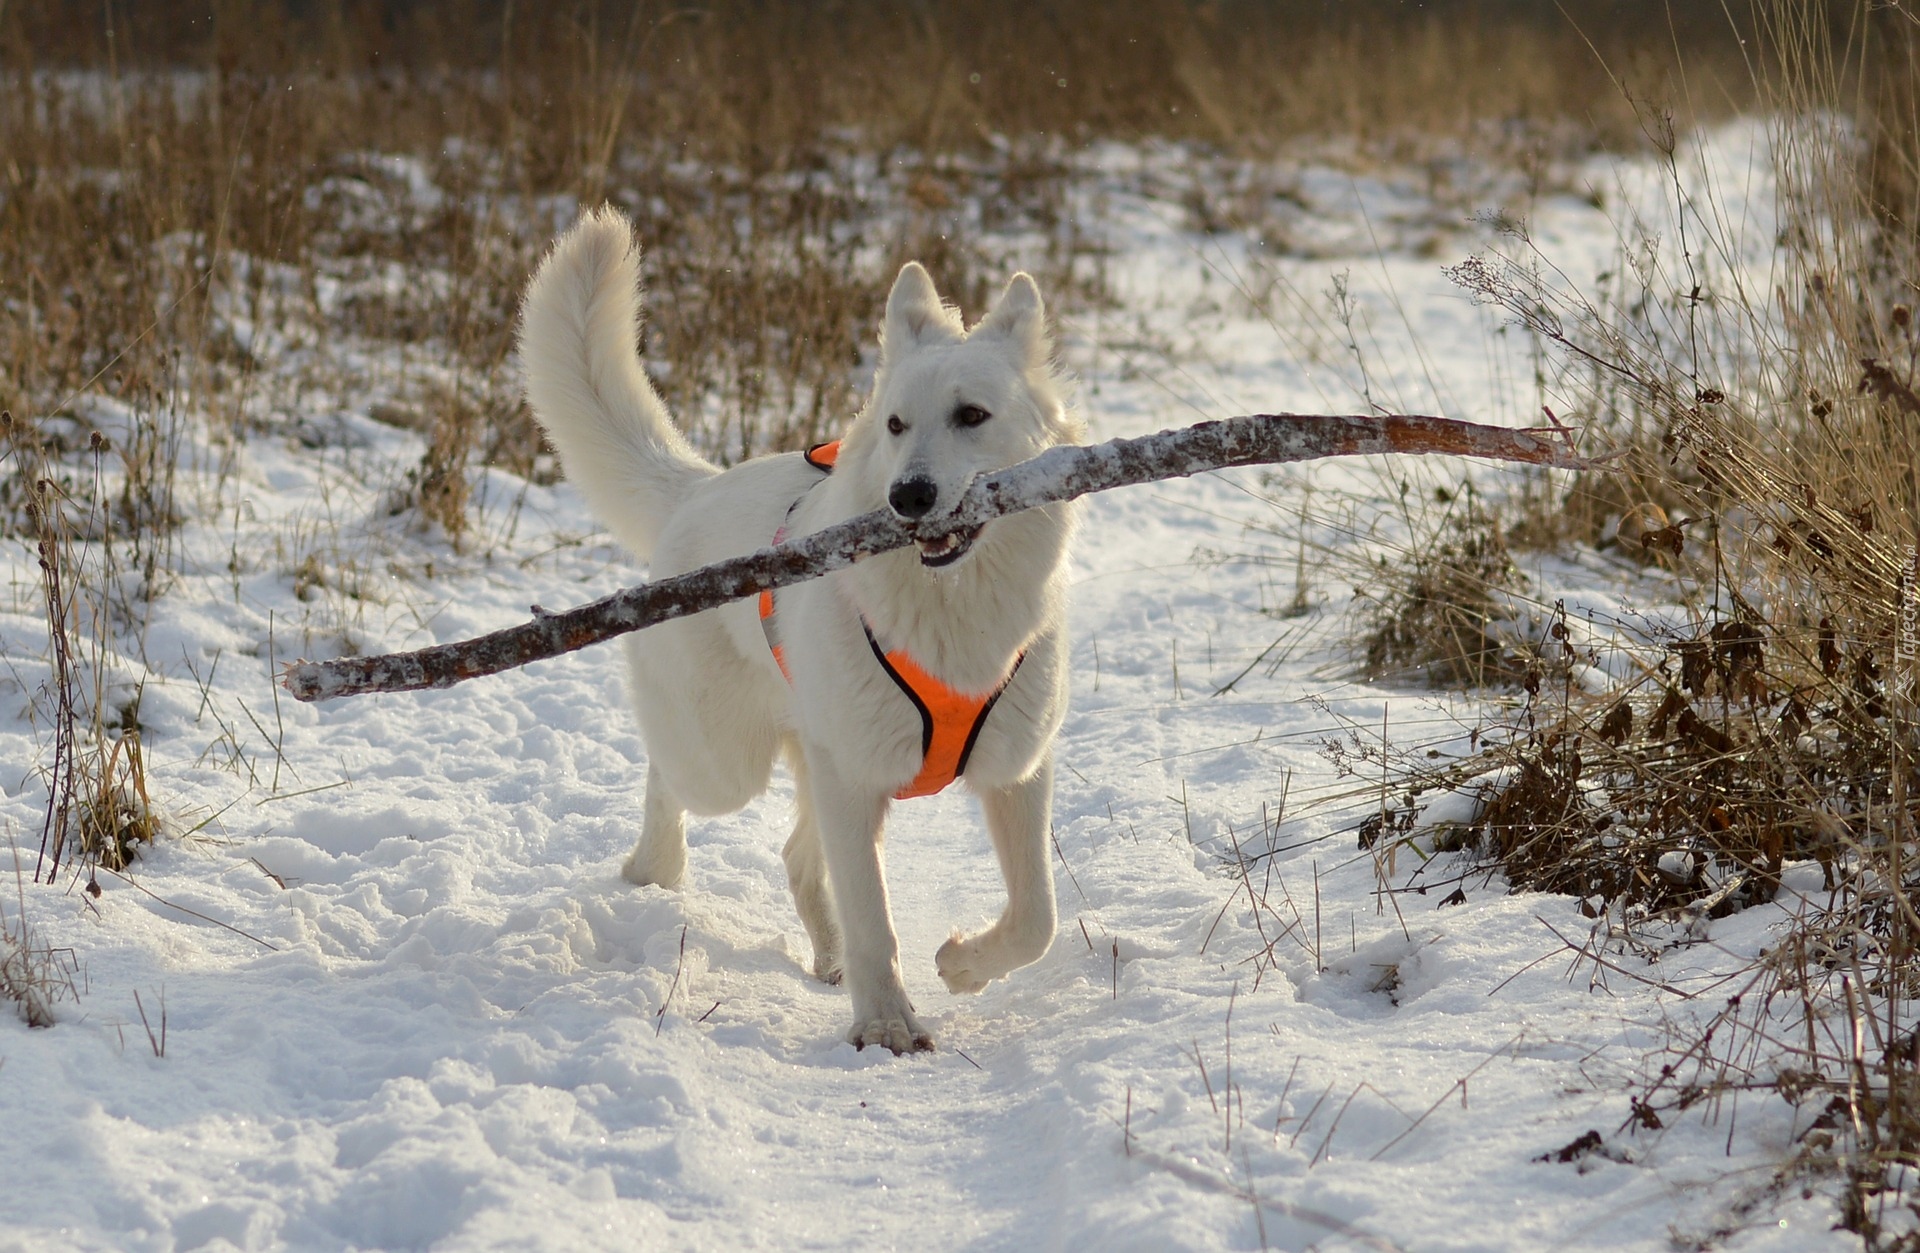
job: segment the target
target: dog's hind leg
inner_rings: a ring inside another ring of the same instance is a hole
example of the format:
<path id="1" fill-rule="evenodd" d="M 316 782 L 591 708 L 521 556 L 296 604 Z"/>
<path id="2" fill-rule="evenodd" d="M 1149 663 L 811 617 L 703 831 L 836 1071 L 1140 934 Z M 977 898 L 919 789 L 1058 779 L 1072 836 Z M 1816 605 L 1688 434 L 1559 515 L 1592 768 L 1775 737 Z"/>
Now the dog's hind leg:
<path id="1" fill-rule="evenodd" d="M 647 776 L 642 835 L 622 867 L 622 877 L 638 885 L 657 885 L 667 889 L 679 886 L 686 864 L 685 811 L 667 786 L 658 767 L 650 763 Z"/>
<path id="2" fill-rule="evenodd" d="M 837 985 L 842 979 L 841 942 L 814 808 L 803 756 L 796 747 L 786 755 L 796 778 L 797 819 L 792 834 L 782 850 L 795 906 L 813 947 L 813 973 L 824 982 Z"/>
<path id="3" fill-rule="evenodd" d="M 981 800 L 992 842 L 1006 883 L 1009 901 L 1000 919 L 972 937 L 956 932 L 936 953 L 936 969 L 951 992 L 977 992 L 993 979 L 1039 959 L 1051 945 L 1058 924 L 1048 852 L 1048 822 L 1051 808 L 1052 768 L 1050 753 L 1029 779 L 1003 789 L 982 790 Z"/>

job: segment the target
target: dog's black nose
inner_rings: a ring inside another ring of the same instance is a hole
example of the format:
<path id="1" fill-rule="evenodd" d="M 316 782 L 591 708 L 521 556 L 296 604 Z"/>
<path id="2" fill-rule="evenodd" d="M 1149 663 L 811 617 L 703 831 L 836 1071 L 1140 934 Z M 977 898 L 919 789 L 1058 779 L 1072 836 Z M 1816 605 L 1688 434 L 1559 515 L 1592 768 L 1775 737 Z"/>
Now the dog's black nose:
<path id="1" fill-rule="evenodd" d="M 916 477 L 896 482 L 889 490 L 888 501 L 892 509 L 901 516 L 908 519 L 918 519 L 924 517 L 934 506 L 937 496 L 937 487 L 933 481 L 924 477 Z"/>

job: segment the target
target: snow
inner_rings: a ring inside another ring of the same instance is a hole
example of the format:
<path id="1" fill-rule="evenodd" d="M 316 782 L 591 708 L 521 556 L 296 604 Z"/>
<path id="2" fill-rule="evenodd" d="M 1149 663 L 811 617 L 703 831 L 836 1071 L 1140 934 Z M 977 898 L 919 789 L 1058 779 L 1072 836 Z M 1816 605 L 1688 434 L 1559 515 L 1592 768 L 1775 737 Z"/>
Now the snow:
<path id="1" fill-rule="evenodd" d="M 332 442 L 259 434 L 233 450 L 201 446 L 187 491 L 204 505 L 178 541 L 185 572 L 118 649 L 148 670 L 140 710 L 154 792 L 175 831 L 93 898 L 78 884 L 20 889 L 38 943 L 72 951 L 81 987 L 46 1031 L 0 1016 L 0 1250 L 280 1248 L 1659 1249 L 1697 1238 L 1744 1250 L 1850 1248 L 1829 1197 L 1770 1185 L 1795 1132 L 1793 1108 L 1765 1094 L 1629 1132 L 1627 1095 L 1658 1068 L 1679 1020 L 1783 922 L 1778 908 L 1709 923 L 1658 967 L 1618 953 L 1602 968 L 1569 952 L 1593 930 L 1575 902 L 1464 879 L 1465 903 L 1379 889 L 1413 874 L 1356 849 L 1354 826 L 1379 803 L 1375 776 L 1342 778 L 1321 741 L 1380 729 L 1458 752 L 1472 703 L 1350 681 L 1342 567 L 1308 566 L 1307 615 L 1285 619 L 1302 486 L 1323 540 L 1358 550 L 1393 529 L 1400 481 L 1443 482 L 1470 469 L 1359 462 L 1228 473 L 1089 497 L 1074 558 L 1074 703 L 1057 749 L 1058 938 L 1045 959 L 971 998 L 942 991 L 931 957 L 951 929 L 998 913 L 1002 893 L 975 803 L 960 790 L 895 806 L 887 858 L 908 983 L 941 1048 L 904 1059 L 843 1044 L 845 993 L 810 980 L 778 852 L 791 816 L 788 780 L 734 816 L 693 822 L 687 887 L 636 890 L 616 873 L 639 825 L 646 752 L 620 694 L 616 650 L 592 650 L 438 692 L 299 705 L 270 687 L 279 662 L 337 651 L 344 632 L 370 652 L 451 641 L 637 581 L 570 492 L 487 476 L 482 534 L 462 554 L 386 515 L 385 493 L 419 457 L 420 437 L 346 413 Z M 1387 406 L 1523 425 L 1537 412 L 1526 346 L 1440 276 L 1484 237 L 1398 180 L 1308 163 L 1284 204 L 1314 246 L 1270 251 L 1244 233 L 1193 234 L 1179 206 L 1180 154 L 1116 146 L 1089 155 L 1080 216 L 1108 239 L 1117 307 L 1070 316 L 1062 329 L 1094 440 L 1243 412 Z M 0 614 L 2 823 L 29 873 L 45 803 L 44 629 L 31 554 L 14 544 Z M 1613 219 L 1583 198 L 1479 204 L 1535 213 L 1538 238 L 1590 274 L 1615 246 Z M 1646 592 L 1600 563 L 1540 563 L 1535 575 L 1618 613 Z M 1644 166 L 1596 161 L 1591 175 L 1659 197 Z M 1729 162 L 1752 135 L 1735 128 L 1706 149 Z M 1600 1150 L 1549 1161 L 1592 1129 Z M 1471 467 L 1483 486 L 1517 472 Z"/>

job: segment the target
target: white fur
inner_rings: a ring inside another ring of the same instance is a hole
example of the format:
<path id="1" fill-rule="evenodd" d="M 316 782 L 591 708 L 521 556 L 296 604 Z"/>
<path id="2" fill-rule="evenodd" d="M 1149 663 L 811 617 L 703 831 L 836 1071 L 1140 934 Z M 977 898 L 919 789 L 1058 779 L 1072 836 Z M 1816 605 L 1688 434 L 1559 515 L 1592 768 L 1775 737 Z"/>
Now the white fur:
<path id="1" fill-rule="evenodd" d="M 643 832 L 622 873 L 635 883 L 675 887 L 687 863 L 683 816 L 736 811 L 767 786 L 775 757 L 784 757 L 797 779 L 798 819 L 784 852 L 797 909 L 814 947 L 814 973 L 847 984 L 854 1006 L 849 1041 L 904 1051 L 933 1045 L 903 986 L 882 861 L 882 826 L 893 796 L 921 767 L 919 716 L 878 665 L 860 629 L 863 613 L 885 649 L 904 649 L 925 669 L 961 691 L 990 692 L 1024 649 L 1026 659 L 996 704 L 970 758 L 964 780 L 979 794 L 1009 895 L 1004 914 L 975 935 L 956 933 L 936 953 L 936 969 L 952 991 L 970 991 L 1045 954 L 1057 924 L 1047 849 L 1054 739 L 1066 707 L 1064 592 L 1071 509 L 1058 505 L 992 521 L 957 563 L 930 569 L 911 546 L 780 592 L 778 609 L 792 686 L 772 661 L 752 599 L 628 636 L 631 691 L 650 756 Z M 951 509 L 971 480 L 1082 436 L 1059 397 L 1040 293 L 1028 275 L 1015 275 L 995 308 L 970 332 L 940 299 L 923 267 L 907 264 L 889 296 L 873 396 L 845 433 L 836 470 L 824 479 L 794 454 L 761 458 L 720 473 L 691 450 L 647 382 L 637 357 L 638 281 L 630 226 L 616 211 L 591 212 L 559 241 L 528 289 L 521 341 L 531 404 L 592 509 L 661 578 L 766 546 L 784 521 L 799 536 L 887 505 L 890 487 L 916 477 L 935 485 L 934 518 Z M 963 404 L 993 415 L 973 427 L 954 420 Z"/>

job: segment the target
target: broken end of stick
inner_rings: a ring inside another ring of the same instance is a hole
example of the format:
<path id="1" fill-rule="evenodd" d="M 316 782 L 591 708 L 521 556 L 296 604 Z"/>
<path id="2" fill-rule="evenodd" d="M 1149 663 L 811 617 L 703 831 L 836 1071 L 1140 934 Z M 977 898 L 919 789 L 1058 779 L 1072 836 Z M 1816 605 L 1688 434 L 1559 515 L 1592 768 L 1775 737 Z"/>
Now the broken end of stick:
<path id="1" fill-rule="evenodd" d="M 1570 458 L 1561 467 L 1575 470 L 1612 472 L 1617 471 L 1627 455 L 1627 451 L 1623 449 L 1614 449 L 1588 456 Z"/>
<path id="2" fill-rule="evenodd" d="M 1610 449 L 1592 454 L 1583 454 L 1577 451 L 1573 444 L 1570 432 L 1563 432 L 1567 437 L 1564 441 L 1556 440 L 1542 441 L 1549 445 L 1549 455 L 1538 463 L 1551 468 L 1585 472 L 1589 471 L 1604 472 L 1614 471 L 1626 454 L 1624 449 Z"/>
<path id="3" fill-rule="evenodd" d="M 302 659 L 288 663 L 282 669 L 277 681 L 283 689 L 303 703 L 312 703 L 336 694 L 328 690 L 325 672 L 320 664 Z"/>
<path id="4" fill-rule="evenodd" d="M 1532 462 L 1546 468 L 1581 472 L 1612 472 L 1618 468 L 1618 462 L 1625 456 L 1624 452 L 1616 450 L 1591 455 L 1557 452 Z"/>
<path id="5" fill-rule="evenodd" d="M 1548 446 L 1549 458 L 1542 463 L 1556 468 L 1584 471 L 1608 469 L 1625 454 L 1622 450 L 1612 450 L 1590 456 L 1583 455 L 1578 450 L 1578 430 L 1563 423 L 1551 408 L 1542 407 L 1550 425 L 1545 427 L 1525 428 L 1521 433 L 1531 436 Z"/>

